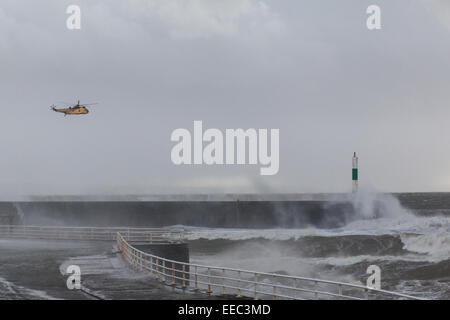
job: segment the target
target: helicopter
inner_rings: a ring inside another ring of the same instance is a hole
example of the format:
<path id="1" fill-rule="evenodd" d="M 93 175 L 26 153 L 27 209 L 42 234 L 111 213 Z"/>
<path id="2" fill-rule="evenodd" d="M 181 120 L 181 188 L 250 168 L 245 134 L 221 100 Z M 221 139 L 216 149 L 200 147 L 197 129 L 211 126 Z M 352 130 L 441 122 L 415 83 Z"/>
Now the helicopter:
<path id="1" fill-rule="evenodd" d="M 58 108 L 54 105 L 51 106 L 50 109 L 56 112 L 64 113 L 64 116 L 71 115 L 82 115 L 90 113 L 86 106 L 90 106 L 98 104 L 96 103 L 82 104 L 81 105 L 79 99 L 77 103 L 77 104 L 64 108 Z"/>

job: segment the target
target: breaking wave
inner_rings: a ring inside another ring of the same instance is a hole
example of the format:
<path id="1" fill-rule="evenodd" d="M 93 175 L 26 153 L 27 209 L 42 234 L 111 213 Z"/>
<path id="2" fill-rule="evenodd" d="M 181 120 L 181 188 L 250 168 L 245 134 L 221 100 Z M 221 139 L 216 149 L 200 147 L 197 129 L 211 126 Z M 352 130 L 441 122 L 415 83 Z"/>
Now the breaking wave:
<path id="1" fill-rule="evenodd" d="M 440 229 L 430 234 L 402 234 L 401 239 L 404 244 L 404 248 L 408 251 L 426 255 L 427 259 L 434 261 L 440 261 L 450 259 L 450 234 L 448 230 Z"/>

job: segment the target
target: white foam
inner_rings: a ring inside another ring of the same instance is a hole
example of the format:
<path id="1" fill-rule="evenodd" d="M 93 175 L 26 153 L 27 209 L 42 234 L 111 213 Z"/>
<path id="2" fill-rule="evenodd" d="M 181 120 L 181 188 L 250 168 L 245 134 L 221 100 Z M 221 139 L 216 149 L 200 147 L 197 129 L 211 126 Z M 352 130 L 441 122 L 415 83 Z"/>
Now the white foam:
<path id="1" fill-rule="evenodd" d="M 405 249 L 411 252 L 414 252 L 426 255 L 428 260 L 433 262 L 445 260 L 450 259 L 450 232 L 443 228 L 429 234 L 402 234 L 401 239 L 404 245 L 404 249 Z"/>
<path id="2" fill-rule="evenodd" d="M 318 236 L 327 237 L 353 235 L 398 235 L 407 233 L 424 234 L 432 233 L 439 229 L 444 230 L 450 230 L 450 217 L 444 217 L 440 216 L 430 217 L 402 216 L 403 217 L 359 220 L 349 223 L 344 228 L 328 229 L 317 229 L 313 228 L 297 229 L 236 229 L 214 228 L 199 228 L 185 227 L 187 240 L 197 240 L 201 239 L 212 240 L 224 239 L 225 240 L 247 240 L 260 238 L 270 240 L 278 240 L 282 241 L 299 239 L 303 237 L 312 236 Z"/>
<path id="3" fill-rule="evenodd" d="M 348 266 L 359 263 L 364 262 L 370 263 L 382 260 L 385 261 L 393 261 L 397 262 L 401 261 L 420 262 L 424 260 L 420 255 L 414 254 L 406 254 L 404 255 L 395 256 L 393 255 L 385 255 L 381 256 L 367 255 L 345 256 L 332 257 L 316 258 L 305 258 L 310 263 L 316 265 L 323 264 L 321 265 L 344 266 Z"/>

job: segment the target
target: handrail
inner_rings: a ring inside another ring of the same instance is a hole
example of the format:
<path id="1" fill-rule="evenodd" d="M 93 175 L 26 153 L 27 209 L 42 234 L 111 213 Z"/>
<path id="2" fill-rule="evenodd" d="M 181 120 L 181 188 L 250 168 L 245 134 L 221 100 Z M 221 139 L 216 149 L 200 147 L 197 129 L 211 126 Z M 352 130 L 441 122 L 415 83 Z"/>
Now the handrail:
<path id="1" fill-rule="evenodd" d="M 116 237 L 119 231 L 128 241 L 133 241 L 151 243 L 159 243 L 184 242 L 184 230 L 171 228 L 139 228 L 117 227 L 77 227 L 55 226 L 38 226 L 16 225 L 0 225 L 0 238 L 29 239 L 74 240 L 117 241 Z"/>
<path id="2" fill-rule="evenodd" d="M 137 270 L 144 271 L 156 276 L 156 278 L 174 287 L 190 288 L 196 291 L 203 291 L 209 294 L 232 295 L 239 297 L 245 296 L 254 298 L 275 299 L 279 298 L 288 299 L 317 299 L 321 297 L 330 297 L 344 299 L 367 299 L 371 298 L 380 299 L 386 298 L 397 299 L 409 299 L 420 300 L 421 298 L 380 289 L 376 289 L 356 284 L 352 284 L 334 281 L 253 271 L 233 268 L 216 267 L 183 262 L 167 259 L 144 252 L 130 245 L 123 235 L 119 231 L 116 238 L 119 250 L 126 261 Z"/>

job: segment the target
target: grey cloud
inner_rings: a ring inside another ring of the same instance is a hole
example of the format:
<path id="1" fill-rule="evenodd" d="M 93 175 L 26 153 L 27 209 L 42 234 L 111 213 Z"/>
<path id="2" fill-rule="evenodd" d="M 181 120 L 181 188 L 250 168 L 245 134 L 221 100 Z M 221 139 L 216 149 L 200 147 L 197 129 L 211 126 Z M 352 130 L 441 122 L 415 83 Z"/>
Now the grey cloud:
<path id="1" fill-rule="evenodd" d="M 36 7 L 23 0 L 3 0 L 0 5 L 0 106 L 2 113 L 0 120 L 0 191 L 4 194 L 127 193 L 222 192 L 341 192 L 350 190 L 350 162 L 353 151 L 360 153 L 361 184 L 370 184 L 383 191 L 421 191 L 448 190 L 450 186 L 448 140 L 450 129 L 446 122 L 449 117 L 450 45 L 448 30 L 439 24 L 436 16 L 424 10 L 423 1 L 377 1 L 382 8 L 383 30 L 372 33 L 365 28 L 365 9 L 372 1 L 234 1 L 229 3 L 228 13 L 208 2 L 209 11 L 199 9 L 203 1 L 192 1 L 197 5 L 188 16 L 181 15 L 178 1 L 76 1 L 82 8 L 82 31 L 70 31 L 65 28 L 65 8 L 75 1 L 40 1 Z M 190 167 L 175 166 L 170 162 L 171 131 L 181 127 L 192 129 L 193 120 L 202 120 L 207 128 L 280 128 L 280 173 L 272 177 L 259 177 L 259 166 Z M 100 101 L 87 117 L 62 117 L 47 108 L 58 100 Z"/>
<path id="2" fill-rule="evenodd" d="M 437 16 L 438 20 L 450 30 L 450 2 L 445 0 L 423 0 L 424 5 L 427 7 Z"/>

